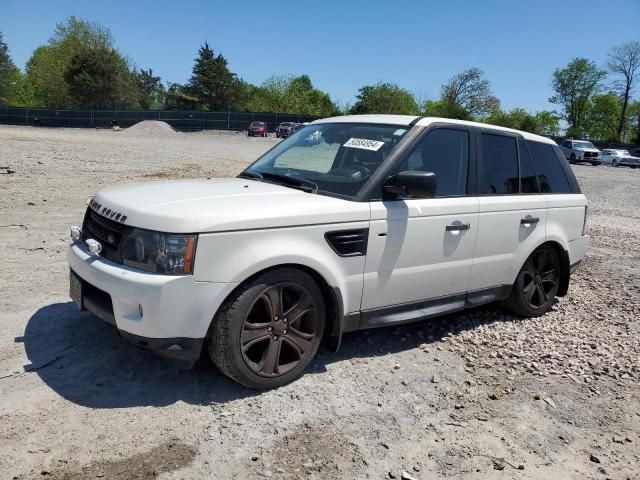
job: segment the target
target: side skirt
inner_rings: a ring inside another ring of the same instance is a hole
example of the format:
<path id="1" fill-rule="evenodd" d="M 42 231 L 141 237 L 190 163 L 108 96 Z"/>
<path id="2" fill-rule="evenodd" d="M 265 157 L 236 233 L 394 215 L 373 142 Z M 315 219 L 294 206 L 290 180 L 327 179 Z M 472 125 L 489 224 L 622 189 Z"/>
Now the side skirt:
<path id="1" fill-rule="evenodd" d="M 504 285 L 461 294 L 432 299 L 427 301 L 415 302 L 362 311 L 358 314 L 351 314 L 344 324 L 344 332 L 415 322 L 447 314 L 505 299 L 509 296 L 512 286 Z"/>

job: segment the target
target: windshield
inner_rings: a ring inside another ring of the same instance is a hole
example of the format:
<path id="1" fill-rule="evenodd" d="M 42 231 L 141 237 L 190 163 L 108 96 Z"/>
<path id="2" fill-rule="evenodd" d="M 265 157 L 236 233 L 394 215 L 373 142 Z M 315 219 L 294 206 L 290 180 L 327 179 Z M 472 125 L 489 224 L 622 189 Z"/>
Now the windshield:
<path id="1" fill-rule="evenodd" d="M 316 185 L 318 193 L 323 193 L 349 197 L 354 196 L 388 156 L 408 130 L 406 126 L 353 123 L 329 123 L 306 126 L 268 152 L 248 168 L 244 174 L 267 181 L 289 185 L 296 181 Z M 277 181 L 279 176 L 283 181 Z"/>
<path id="2" fill-rule="evenodd" d="M 594 145 L 592 143 L 584 141 L 573 141 L 574 147 L 585 148 L 595 149 Z"/>

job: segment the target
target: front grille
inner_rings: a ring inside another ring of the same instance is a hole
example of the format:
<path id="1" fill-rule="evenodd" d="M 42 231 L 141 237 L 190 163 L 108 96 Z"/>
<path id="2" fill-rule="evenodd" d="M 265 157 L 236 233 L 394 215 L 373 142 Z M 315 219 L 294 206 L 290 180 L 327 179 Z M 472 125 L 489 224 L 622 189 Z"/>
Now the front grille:
<path id="1" fill-rule="evenodd" d="M 585 152 L 584 155 L 584 157 L 597 157 L 597 152 Z"/>
<path id="2" fill-rule="evenodd" d="M 361 256 L 366 254 L 368 239 L 368 229 L 353 229 L 351 230 L 347 230 L 328 232 L 325 234 L 325 238 L 334 251 L 340 256 L 344 257 L 353 256 Z"/>
<path id="3" fill-rule="evenodd" d="M 130 228 L 125 225 L 109 219 L 99 214 L 88 207 L 84 220 L 82 231 L 83 240 L 94 239 L 98 241 L 102 244 L 103 250 L 102 256 L 110 260 L 122 263 L 120 252 L 121 245 L 123 238 Z"/>

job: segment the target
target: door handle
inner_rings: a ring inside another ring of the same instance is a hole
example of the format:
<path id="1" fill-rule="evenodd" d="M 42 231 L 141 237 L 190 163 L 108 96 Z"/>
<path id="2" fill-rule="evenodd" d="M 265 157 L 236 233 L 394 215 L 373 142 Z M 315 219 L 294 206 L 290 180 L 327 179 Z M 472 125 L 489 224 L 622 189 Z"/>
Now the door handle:
<path id="1" fill-rule="evenodd" d="M 470 224 L 451 224 L 446 226 L 446 231 L 454 231 L 452 232 L 459 231 L 464 231 L 469 229 L 470 228 Z"/>
<path id="2" fill-rule="evenodd" d="M 531 217 L 527 218 L 522 218 L 520 222 L 522 226 L 523 225 L 528 225 L 535 224 L 539 223 L 539 218 L 535 217 Z"/>

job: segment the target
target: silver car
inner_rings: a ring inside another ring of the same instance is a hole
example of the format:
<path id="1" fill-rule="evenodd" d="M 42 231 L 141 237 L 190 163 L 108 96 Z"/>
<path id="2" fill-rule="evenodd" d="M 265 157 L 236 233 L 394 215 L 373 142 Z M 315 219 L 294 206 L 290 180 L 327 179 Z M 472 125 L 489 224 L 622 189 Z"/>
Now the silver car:
<path id="1" fill-rule="evenodd" d="M 614 167 L 624 166 L 628 166 L 634 168 L 640 166 L 640 158 L 631 155 L 628 150 L 616 149 L 606 149 L 602 151 L 600 159 L 602 163 L 607 163 Z"/>

